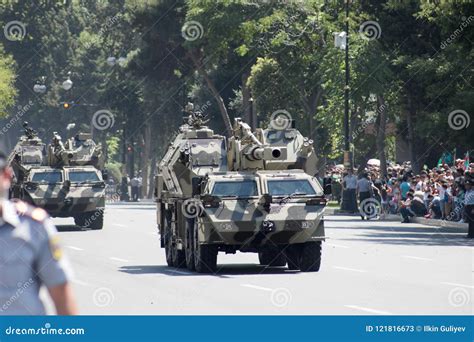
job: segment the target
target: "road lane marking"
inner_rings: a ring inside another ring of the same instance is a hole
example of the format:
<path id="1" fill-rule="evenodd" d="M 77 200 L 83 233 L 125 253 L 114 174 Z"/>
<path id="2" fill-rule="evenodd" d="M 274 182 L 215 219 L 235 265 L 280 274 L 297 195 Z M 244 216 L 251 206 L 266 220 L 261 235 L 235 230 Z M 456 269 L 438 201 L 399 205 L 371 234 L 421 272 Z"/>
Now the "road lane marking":
<path id="1" fill-rule="evenodd" d="M 328 243 L 325 243 L 325 245 L 333 247 L 343 248 L 347 249 L 350 247 L 346 246 L 337 244 Z"/>
<path id="2" fill-rule="evenodd" d="M 255 289 L 265 291 L 271 291 L 269 292 L 273 291 L 273 289 L 259 286 L 250 284 L 241 284 L 241 286 Z"/>
<path id="3" fill-rule="evenodd" d="M 385 315 L 392 315 L 392 313 L 385 311 L 368 308 L 355 305 L 344 305 L 345 307 L 358 310 L 376 314 Z"/>
<path id="4" fill-rule="evenodd" d="M 367 271 L 365 270 L 350 268 L 338 266 L 333 266 L 333 268 L 341 270 L 351 271 L 355 272 L 366 273 Z"/>
<path id="5" fill-rule="evenodd" d="M 125 225 L 116 223 L 112 223 L 113 226 L 124 227 L 128 227 Z"/>
<path id="6" fill-rule="evenodd" d="M 78 247 L 72 246 L 67 246 L 67 248 L 78 251 L 83 251 L 84 249 Z"/>
<path id="7" fill-rule="evenodd" d="M 87 287 L 91 287 L 92 285 L 88 283 L 81 281 L 77 279 L 72 279 L 72 281 L 73 283 Z"/>
<path id="8" fill-rule="evenodd" d="M 115 257 L 111 257 L 108 259 L 121 262 L 129 262 L 129 260 L 119 258 Z"/>
<path id="9" fill-rule="evenodd" d="M 457 283 L 445 282 L 441 282 L 441 284 L 453 286 L 464 287 L 474 289 L 474 286 L 470 285 L 459 284 Z"/>
<path id="10" fill-rule="evenodd" d="M 433 261 L 433 259 L 420 257 L 414 256 L 405 255 L 401 257 L 411 259 L 417 260 L 426 261 Z"/>

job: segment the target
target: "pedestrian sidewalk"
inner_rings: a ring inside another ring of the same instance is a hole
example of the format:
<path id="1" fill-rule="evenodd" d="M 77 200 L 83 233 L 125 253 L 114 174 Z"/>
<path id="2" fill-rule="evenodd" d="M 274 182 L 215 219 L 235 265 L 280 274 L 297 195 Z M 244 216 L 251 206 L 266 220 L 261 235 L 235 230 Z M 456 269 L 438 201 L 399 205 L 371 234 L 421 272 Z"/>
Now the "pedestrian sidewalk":
<path id="1" fill-rule="evenodd" d="M 412 223 L 416 223 L 425 225 L 441 227 L 462 229 L 468 231 L 468 223 L 462 223 L 444 220 L 436 219 L 428 219 L 421 217 L 414 217 L 409 219 Z M 360 217 L 359 213 L 352 214 L 342 211 L 337 208 L 326 208 L 324 213 L 327 215 L 347 215 L 351 216 Z M 385 214 L 380 217 L 380 221 L 396 221 L 401 222 L 401 216 L 393 214 Z"/>
<path id="2" fill-rule="evenodd" d="M 155 205 L 156 202 L 152 199 L 141 199 L 141 200 L 137 202 L 127 201 L 106 201 L 106 205 L 131 205 L 129 206 L 138 205 Z"/>

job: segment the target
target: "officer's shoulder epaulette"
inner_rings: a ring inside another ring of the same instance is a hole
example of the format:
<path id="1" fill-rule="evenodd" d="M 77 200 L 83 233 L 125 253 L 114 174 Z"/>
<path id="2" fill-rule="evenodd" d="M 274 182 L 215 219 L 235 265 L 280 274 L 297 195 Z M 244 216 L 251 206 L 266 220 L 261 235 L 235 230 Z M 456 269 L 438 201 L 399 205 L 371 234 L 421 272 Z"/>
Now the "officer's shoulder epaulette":
<path id="1" fill-rule="evenodd" d="M 38 222 L 43 222 L 48 216 L 47 212 L 43 209 L 34 207 L 22 201 L 16 201 L 15 204 L 15 208 L 19 216 L 23 216 L 28 217 Z"/>

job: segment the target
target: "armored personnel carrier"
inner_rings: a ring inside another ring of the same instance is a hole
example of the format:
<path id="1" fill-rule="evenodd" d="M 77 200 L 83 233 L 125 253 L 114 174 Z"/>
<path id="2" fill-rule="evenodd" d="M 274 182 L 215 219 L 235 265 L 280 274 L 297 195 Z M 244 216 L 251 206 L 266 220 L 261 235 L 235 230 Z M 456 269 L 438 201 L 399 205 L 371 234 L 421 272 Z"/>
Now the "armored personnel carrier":
<path id="1" fill-rule="evenodd" d="M 323 209 L 326 203 L 321 186 L 316 179 L 299 167 L 304 167 L 303 158 L 308 159 L 314 151 L 309 141 L 304 139 L 298 131 L 290 128 L 286 137 L 273 140 L 271 130 L 253 134 L 247 124 L 236 118 L 233 135 L 226 149 L 226 139 L 202 124 L 202 118 L 191 112 L 186 124 L 180 127 L 180 133 L 171 144 L 165 156 L 159 165 L 156 193 L 158 208 L 158 225 L 168 265 L 176 267 L 184 267 L 202 273 L 216 272 L 218 252 L 234 253 L 238 251 L 258 253 L 260 264 L 271 266 L 287 266 L 291 269 L 309 272 L 319 270 L 321 259 L 321 243 L 324 239 Z"/>
<path id="2" fill-rule="evenodd" d="M 25 122 L 23 135 L 9 156 L 9 163 L 15 173 L 10 191 L 10 197 L 20 199 L 39 207 L 44 208 L 52 217 L 73 217 L 77 225 L 94 229 L 102 229 L 105 203 L 105 184 L 100 170 L 104 164 L 100 145 L 96 145 L 89 134 L 80 133 L 63 144 L 60 136 L 55 133 L 51 143 L 48 147 L 40 140 L 35 132 Z"/>

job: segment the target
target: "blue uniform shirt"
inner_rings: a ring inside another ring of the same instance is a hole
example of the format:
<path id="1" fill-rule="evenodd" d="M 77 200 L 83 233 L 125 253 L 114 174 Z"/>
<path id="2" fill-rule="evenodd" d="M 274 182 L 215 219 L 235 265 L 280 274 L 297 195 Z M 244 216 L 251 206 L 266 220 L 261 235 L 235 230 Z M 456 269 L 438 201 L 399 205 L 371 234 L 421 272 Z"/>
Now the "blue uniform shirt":
<path id="1" fill-rule="evenodd" d="M 44 210 L 31 207 L 22 202 L 16 203 L 4 201 L 2 205 L 2 215 L 0 219 L 0 315 L 45 315 L 45 309 L 39 297 L 40 286 L 52 287 L 63 284 L 68 281 L 71 273 L 58 242 L 58 237 L 56 229 Z"/>

